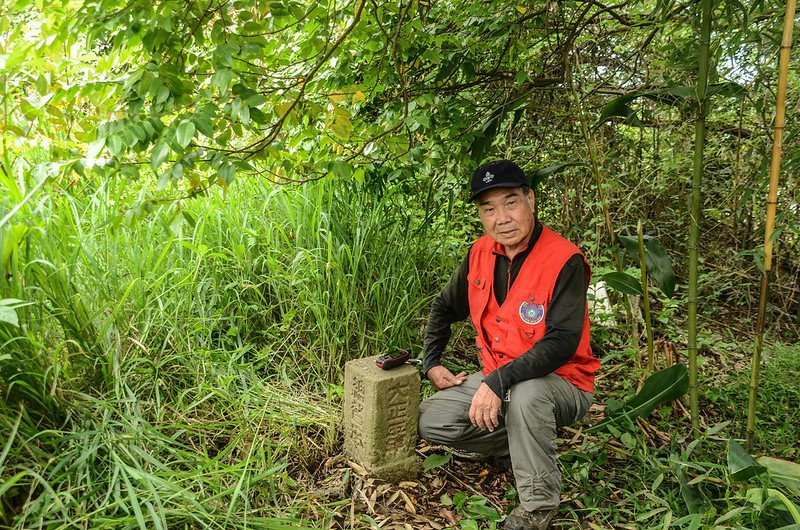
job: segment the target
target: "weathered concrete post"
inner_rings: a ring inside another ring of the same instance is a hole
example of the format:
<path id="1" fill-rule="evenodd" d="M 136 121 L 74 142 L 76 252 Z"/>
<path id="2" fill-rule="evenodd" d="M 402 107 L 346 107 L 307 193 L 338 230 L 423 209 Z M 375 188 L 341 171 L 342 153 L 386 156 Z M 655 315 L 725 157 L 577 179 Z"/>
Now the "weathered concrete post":
<path id="1" fill-rule="evenodd" d="M 420 375 L 414 367 L 405 365 L 389 370 L 382 370 L 375 365 L 376 356 L 348 361 L 345 367 L 344 426 L 345 444 L 345 453 L 375 476 L 388 481 L 395 481 L 412 478 L 418 474 L 420 465 L 415 453 L 419 407 Z"/>

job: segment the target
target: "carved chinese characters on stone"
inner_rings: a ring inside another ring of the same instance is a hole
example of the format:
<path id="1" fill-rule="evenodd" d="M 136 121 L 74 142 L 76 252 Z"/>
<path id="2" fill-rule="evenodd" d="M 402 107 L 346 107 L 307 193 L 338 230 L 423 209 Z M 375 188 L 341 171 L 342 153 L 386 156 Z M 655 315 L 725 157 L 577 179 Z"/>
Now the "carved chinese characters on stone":
<path id="1" fill-rule="evenodd" d="M 376 356 L 347 362 L 345 373 L 344 428 L 346 454 L 376 476 L 388 480 L 399 480 L 413 477 L 418 471 L 419 463 L 415 453 L 419 400 L 420 377 L 416 369 L 410 366 L 403 366 L 390 370 L 383 371 L 375 365 Z"/>

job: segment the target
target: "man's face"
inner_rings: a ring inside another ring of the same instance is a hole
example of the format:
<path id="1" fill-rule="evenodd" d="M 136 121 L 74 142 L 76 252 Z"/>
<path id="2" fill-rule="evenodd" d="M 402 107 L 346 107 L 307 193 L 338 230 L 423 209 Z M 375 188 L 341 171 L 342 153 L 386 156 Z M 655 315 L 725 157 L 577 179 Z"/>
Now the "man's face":
<path id="1" fill-rule="evenodd" d="M 535 219 L 534 213 L 535 197 L 531 189 L 525 194 L 521 188 L 498 188 L 489 190 L 481 194 L 477 200 L 479 215 L 487 235 L 505 247 L 506 251 L 517 252 L 526 246 L 533 230 Z"/>

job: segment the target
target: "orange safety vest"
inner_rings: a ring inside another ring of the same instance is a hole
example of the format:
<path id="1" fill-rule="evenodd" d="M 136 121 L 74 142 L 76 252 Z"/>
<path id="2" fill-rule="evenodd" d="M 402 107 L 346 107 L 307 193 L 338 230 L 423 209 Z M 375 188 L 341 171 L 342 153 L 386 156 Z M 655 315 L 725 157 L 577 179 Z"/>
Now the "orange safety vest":
<path id="1" fill-rule="evenodd" d="M 545 334 L 545 323 L 548 306 L 552 299 L 553 291 L 558 275 L 570 257 L 581 252 L 576 246 L 548 228 L 543 226 L 543 231 L 525 260 L 502 306 L 497 305 L 493 287 L 496 253 L 504 254 L 503 247 L 488 236 L 480 237 L 472 247 L 469 254 L 468 295 L 471 318 L 477 332 L 476 342 L 479 349 L 484 375 L 488 375 L 498 367 L 504 365 L 531 349 Z M 600 363 L 591 353 L 588 306 L 585 311 L 582 335 L 573 357 L 554 372 L 582 390 L 594 392 L 594 373 L 599 369 Z M 584 257 L 588 276 L 590 276 L 589 267 Z"/>

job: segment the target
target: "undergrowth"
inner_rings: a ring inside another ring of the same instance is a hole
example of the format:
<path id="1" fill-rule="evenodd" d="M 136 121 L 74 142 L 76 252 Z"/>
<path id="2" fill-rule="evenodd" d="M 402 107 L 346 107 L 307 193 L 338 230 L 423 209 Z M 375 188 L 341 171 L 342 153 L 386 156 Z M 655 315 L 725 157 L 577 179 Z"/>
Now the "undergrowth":
<path id="1" fill-rule="evenodd" d="M 230 528 L 375 527 L 378 514 L 368 515 L 358 495 L 333 498 L 318 488 L 336 470 L 327 465 L 340 451 L 339 415 L 343 366 L 346 360 L 419 344 L 429 302 L 466 250 L 462 241 L 447 237 L 454 218 L 420 210 L 410 197 L 388 188 L 381 194 L 367 193 L 356 185 L 323 181 L 292 190 L 250 180 L 220 194 L 159 204 L 112 180 L 76 195 L 54 188 L 24 205 L 11 224 L 0 228 L 4 248 L 10 248 L 0 292 L 18 322 L 0 321 L 0 528 Z M 756 485 L 730 480 L 723 457 L 728 437 L 738 437 L 746 399 L 747 362 L 744 353 L 716 348 L 712 339 L 707 346 L 706 435 L 694 440 L 679 404 L 661 408 L 633 430 L 588 436 L 578 428 L 563 432 L 564 502 L 556 524 L 566 529 L 585 522 L 597 528 L 661 528 L 706 525 L 763 528 L 786 522 L 786 511 L 772 500 L 757 507 L 750 492 Z M 767 353 L 761 388 L 757 452 L 797 459 L 799 351 L 778 344 Z M 487 476 L 451 483 L 431 470 L 424 480 L 437 481 L 448 495 L 421 501 L 426 487 L 420 478 L 415 496 L 434 522 L 447 523 L 438 510 L 443 507 L 465 528 L 496 528 L 515 501 L 512 488 L 503 484 L 496 502 L 482 488 Z M 633 395 L 639 381 L 632 354 L 621 348 L 607 347 L 596 404 Z M 474 368 L 467 325 L 456 330 L 454 363 Z M 340 482 L 365 488 L 369 479 L 341 471 Z M 380 488 L 389 501 L 400 486 L 370 485 L 372 494 Z M 596 421 L 602 414 L 599 407 L 585 422 Z M 696 489 L 700 505 L 687 501 Z"/>

